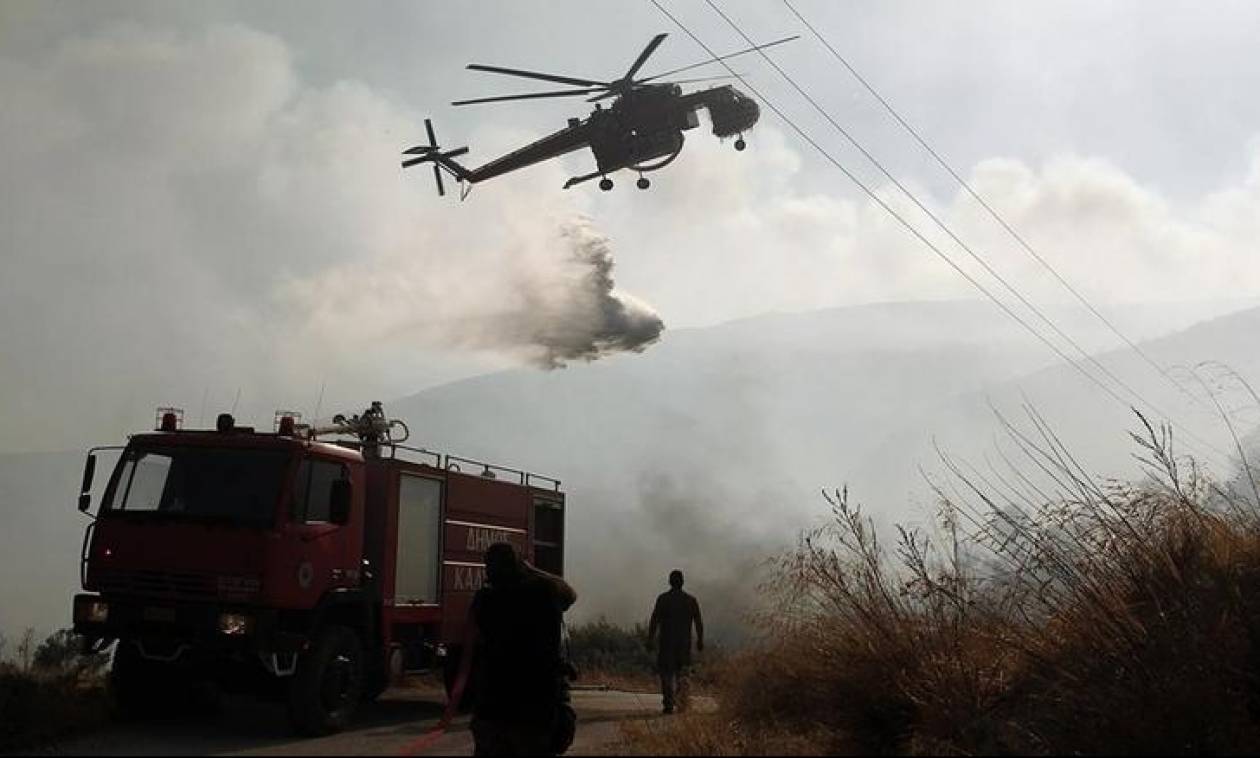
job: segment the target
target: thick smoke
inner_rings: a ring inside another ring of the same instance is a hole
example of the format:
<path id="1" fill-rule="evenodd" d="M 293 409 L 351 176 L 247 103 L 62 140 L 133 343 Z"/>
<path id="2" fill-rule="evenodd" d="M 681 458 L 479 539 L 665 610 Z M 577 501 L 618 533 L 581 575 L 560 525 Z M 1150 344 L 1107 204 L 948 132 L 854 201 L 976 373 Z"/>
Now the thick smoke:
<path id="1" fill-rule="evenodd" d="M 764 582 L 772 576 L 770 560 L 792 544 L 797 530 L 807 524 L 791 519 L 775 519 L 765 505 L 796 497 L 790 490 L 771 485 L 773 492 L 679 472 L 639 472 L 640 484 L 628 503 L 613 495 L 594 493 L 569 493 L 582 507 L 571 509 L 570 561 L 583 569 L 573 577 L 582 600 L 574 610 L 575 622 L 604 618 L 622 624 L 646 623 L 656 595 L 667 589 L 666 576 L 675 567 L 685 572 L 686 589 L 701 601 L 707 638 L 726 644 L 737 643 L 757 633 L 753 616 L 765 608 Z"/>
<path id="2" fill-rule="evenodd" d="M 587 219 L 580 218 L 563 224 L 558 229 L 559 242 L 568 248 L 568 256 L 558 273 L 545 281 L 535 282 L 536 288 L 527 295 L 527 309 L 502 320 L 500 337 L 510 345 L 528 345 L 535 361 L 545 368 L 559 368 L 571 361 L 590 361 L 618 352 L 640 352 L 659 339 L 664 326 L 663 321 L 649 306 L 628 295 L 615 291 L 613 275 L 614 261 L 609 239 L 597 231 Z"/>
<path id="3" fill-rule="evenodd" d="M 500 180 L 467 204 L 435 196 L 429 175 L 401 171 L 397 156 L 424 121 L 395 95 L 352 80 L 316 84 L 303 77 L 283 39 L 242 27 L 212 27 L 193 34 L 133 23 L 102 26 L 16 61 L 0 53 L 0 81 L 21 107 L 0 110 L 0 187 L 5 275 L 0 281 L 0 356 L 0 393 L 18 412 L 0 438 L 0 450 L 65 449 L 116 437 L 149 420 L 156 404 L 223 410 L 242 388 L 239 418 L 268 419 L 276 407 L 313 410 L 326 384 L 325 408 L 358 405 L 367 397 L 397 397 L 434 383 L 525 363 L 550 368 L 648 347 L 664 327 L 649 307 L 614 289 L 612 247 L 583 215 L 578 196 L 550 190 L 563 184 L 563 168 L 548 164 Z M 48 166 L 67 153 L 77 156 L 75 172 L 49 172 Z"/>
<path id="4" fill-rule="evenodd" d="M 584 215 L 550 216 L 522 225 L 465 253 L 462 260 L 440 261 L 430 250 L 401 258 L 388 256 L 351 270 L 333 269 L 291 288 L 288 294 L 294 314 L 314 314 L 312 332 L 351 338 L 349 331 L 379 333 L 381 340 L 397 347 L 437 347 L 493 352 L 546 369 L 561 368 L 574 361 L 590 362 L 618 352 L 641 352 L 659 339 L 665 324 L 649 305 L 615 288 L 613 276 L 614 261 L 611 243 Z M 354 277 L 361 297 L 350 301 L 339 295 L 348 277 Z M 493 264 L 492 275 L 483 272 L 483 264 Z"/>

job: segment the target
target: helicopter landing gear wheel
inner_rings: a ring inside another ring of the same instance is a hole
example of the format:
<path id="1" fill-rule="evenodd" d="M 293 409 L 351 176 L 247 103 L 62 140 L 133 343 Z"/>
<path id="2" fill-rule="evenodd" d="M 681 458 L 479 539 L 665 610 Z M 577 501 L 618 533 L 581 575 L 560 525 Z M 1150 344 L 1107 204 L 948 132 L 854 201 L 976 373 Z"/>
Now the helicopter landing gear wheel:
<path id="1" fill-rule="evenodd" d="M 734 146 L 736 151 L 743 151 L 746 147 L 746 143 L 742 136 L 735 141 Z"/>
<path id="2" fill-rule="evenodd" d="M 603 178 L 599 183 L 599 188 L 603 191 L 608 191 L 613 188 L 613 184 L 612 180 L 607 178 Z"/>
<path id="3" fill-rule="evenodd" d="M 651 183 L 649 179 L 645 177 L 641 176 L 636 182 L 636 186 L 641 190 L 645 190 L 649 188 Z"/>

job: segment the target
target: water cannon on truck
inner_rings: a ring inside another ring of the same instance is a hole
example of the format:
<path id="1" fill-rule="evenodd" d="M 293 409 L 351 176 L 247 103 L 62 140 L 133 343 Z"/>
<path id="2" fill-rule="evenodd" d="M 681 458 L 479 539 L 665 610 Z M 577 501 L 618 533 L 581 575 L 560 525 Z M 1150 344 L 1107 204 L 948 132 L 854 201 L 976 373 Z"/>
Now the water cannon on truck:
<path id="1" fill-rule="evenodd" d="M 214 429 L 185 429 L 179 409 L 159 408 L 155 431 L 132 435 L 124 446 L 93 515 L 91 490 L 99 447 L 88 451 L 78 509 L 92 516 L 81 550 L 81 592 L 73 600 L 74 629 L 97 651 L 117 642 L 109 682 L 118 706 L 137 717 L 158 711 L 200 681 L 211 680 L 228 692 L 251 692 L 285 700 L 293 725 L 304 734 L 326 734 L 346 727 L 360 701 L 372 700 L 406 672 L 443 669 L 452 676 L 472 596 L 484 580 L 483 552 L 491 543 L 508 542 L 537 568 L 564 575 L 565 496 L 555 478 L 403 444 L 411 435 L 404 421 L 388 418 L 378 401 L 361 414 L 335 416 L 329 425 L 304 425 L 298 413 L 277 412 L 272 433 L 238 425 L 230 414 L 220 414 Z"/>

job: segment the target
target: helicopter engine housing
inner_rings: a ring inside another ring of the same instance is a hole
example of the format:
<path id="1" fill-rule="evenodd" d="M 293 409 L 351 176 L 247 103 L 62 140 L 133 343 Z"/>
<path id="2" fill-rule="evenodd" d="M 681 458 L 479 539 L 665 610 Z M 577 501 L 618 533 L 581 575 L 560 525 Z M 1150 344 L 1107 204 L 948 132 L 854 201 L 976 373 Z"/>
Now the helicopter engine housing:
<path id="1" fill-rule="evenodd" d="M 738 135 L 750 129 L 759 120 L 760 108 L 754 100 L 730 87 L 713 89 L 716 95 L 706 101 L 713 127 L 712 131 L 715 136 L 722 138 Z"/>

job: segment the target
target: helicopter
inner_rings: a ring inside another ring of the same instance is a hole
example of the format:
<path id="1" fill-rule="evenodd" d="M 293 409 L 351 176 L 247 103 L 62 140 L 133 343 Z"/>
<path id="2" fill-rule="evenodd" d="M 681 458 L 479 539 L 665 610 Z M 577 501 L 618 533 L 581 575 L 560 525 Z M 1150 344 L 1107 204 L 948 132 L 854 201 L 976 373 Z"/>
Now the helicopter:
<path id="1" fill-rule="evenodd" d="M 699 127 L 698 109 L 708 109 L 714 135 L 721 139 L 735 137 L 734 148 L 741 152 L 747 145 L 742 135 L 759 120 L 760 110 L 755 100 L 728 84 L 685 93 L 681 85 L 731 77 L 723 76 L 664 81 L 660 80 L 692 69 L 795 40 L 798 34 L 640 79 L 634 78 L 668 35 L 661 33 L 652 38 L 624 75 L 617 79 L 605 81 L 478 64 L 468 64 L 467 69 L 568 85 L 566 89 L 454 101 L 453 107 L 510 101 L 591 95 L 587 101 L 596 104 L 587 118 L 570 118 L 566 127 L 472 170 L 453 160 L 469 151 L 466 146 L 444 152 L 438 145 L 430 118 L 424 120 L 429 143 L 404 150 L 403 168 L 431 162 L 439 195 L 446 195 L 442 177 L 444 171 L 460 183 L 462 200 L 474 184 L 587 147 L 595 157 L 596 171 L 568 179 L 563 189 L 598 178 L 600 190 L 609 191 L 614 185 L 608 175 L 624 168 L 638 173 L 637 188 L 647 190 L 651 184 L 645 174 L 662 169 L 677 158 L 684 145 L 684 131 Z"/>

